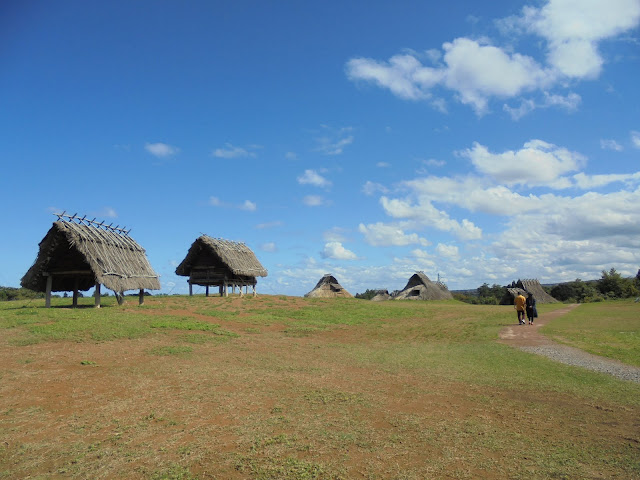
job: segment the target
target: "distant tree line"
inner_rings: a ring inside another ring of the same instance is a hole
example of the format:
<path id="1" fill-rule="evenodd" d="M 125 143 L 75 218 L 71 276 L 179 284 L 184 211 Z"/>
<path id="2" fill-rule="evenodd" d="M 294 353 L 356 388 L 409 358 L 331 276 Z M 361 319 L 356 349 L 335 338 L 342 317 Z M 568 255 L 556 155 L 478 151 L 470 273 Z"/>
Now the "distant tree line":
<path id="1" fill-rule="evenodd" d="M 544 290 L 559 301 L 569 303 L 580 303 L 597 302 L 609 299 L 616 299 L 631 298 L 640 296 L 640 268 L 635 277 L 625 278 L 612 267 L 609 271 L 603 270 L 599 280 L 583 281 L 579 279 L 569 282 L 562 283 L 549 287 L 542 286 Z M 490 286 L 486 283 L 477 288 L 475 294 L 469 293 L 454 293 L 454 298 L 467 303 L 480 304 L 500 304 L 507 295 L 507 288 L 496 284 Z"/>
<path id="2" fill-rule="evenodd" d="M 9 287 L 0 286 L 0 301 L 24 300 L 31 299 L 37 299 L 45 297 L 45 293 L 41 292 L 36 292 L 25 288 L 21 288 Z"/>

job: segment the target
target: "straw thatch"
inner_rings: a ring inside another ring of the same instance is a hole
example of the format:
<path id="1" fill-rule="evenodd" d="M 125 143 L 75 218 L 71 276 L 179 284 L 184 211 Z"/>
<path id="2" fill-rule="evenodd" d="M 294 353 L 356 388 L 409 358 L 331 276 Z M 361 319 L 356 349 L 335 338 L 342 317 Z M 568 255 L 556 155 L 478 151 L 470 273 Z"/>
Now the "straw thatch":
<path id="1" fill-rule="evenodd" d="M 51 291 L 70 291 L 77 290 L 85 291 L 99 283 L 116 292 L 143 289 L 157 290 L 161 288 L 158 276 L 149 263 L 144 250 L 127 234 L 101 228 L 92 224 L 88 225 L 65 221 L 56 221 L 39 245 L 39 253 L 34 263 L 21 280 L 21 286 L 35 291 L 46 292 L 47 276 L 52 278 Z"/>
<path id="2" fill-rule="evenodd" d="M 513 304 L 515 297 L 520 294 L 527 297 L 528 293 L 532 293 L 535 299 L 537 304 L 552 303 L 558 303 L 558 300 L 547 293 L 542 287 L 537 279 L 526 279 L 520 280 L 520 279 L 516 282 L 512 282 L 512 284 L 507 287 L 507 293 L 500 303 L 503 304 Z"/>
<path id="3" fill-rule="evenodd" d="M 330 298 L 335 297 L 352 298 L 352 295 L 342 287 L 335 277 L 330 274 L 325 274 L 319 281 L 313 290 L 304 295 L 306 298 Z"/>
<path id="4" fill-rule="evenodd" d="M 395 299 L 423 300 L 441 300 L 452 299 L 453 297 L 444 284 L 437 282 L 433 282 L 422 272 L 416 272 L 409 280 L 404 289 L 395 296 Z"/>
<path id="5" fill-rule="evenodd" d="M 376 301 L 376 302 L 389 300 L 392 298 L 387 289 L 381 289 L 381 290 L 377 290 L 377 292 L 375 296 L 371 298 L 371 301 Z"/>
<path id="6" fill-rule="evenodd" d="M 269 272 L 262 266 L 253 252 L 248 246 L 242 243 L 202 235 L 192 244 L 185 258 L 176 269 L 177 275 L 190 277 L 189 282 L 193 284 L 206 286 L 213 285 L 220 285 L 255 286 L 257 282 L 256 277 L 266 277 Z"/>

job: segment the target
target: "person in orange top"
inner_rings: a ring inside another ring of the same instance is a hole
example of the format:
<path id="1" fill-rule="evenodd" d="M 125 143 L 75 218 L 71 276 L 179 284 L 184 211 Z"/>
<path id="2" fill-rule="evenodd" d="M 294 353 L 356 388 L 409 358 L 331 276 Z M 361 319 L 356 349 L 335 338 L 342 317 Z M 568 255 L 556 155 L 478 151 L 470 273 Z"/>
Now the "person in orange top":
<path id="1" fill-rule="evenodd" d="M 514 307 L 516 310 L 518 318 L 519 325 L 527 325 L 525 320 L 526 316 L 526 298 L 520 293 L 515 297 L 514 302 Z"/>

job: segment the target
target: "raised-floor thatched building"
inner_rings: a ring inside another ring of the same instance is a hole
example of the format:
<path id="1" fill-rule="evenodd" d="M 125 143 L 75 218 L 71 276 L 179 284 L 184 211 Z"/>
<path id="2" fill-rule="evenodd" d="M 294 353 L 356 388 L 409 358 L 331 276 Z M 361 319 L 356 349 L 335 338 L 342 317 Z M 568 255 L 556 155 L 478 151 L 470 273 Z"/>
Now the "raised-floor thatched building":
<path id="1" fill-rule="evenodd" d="M 144 289 L 155 290 L 160 289 L 159 277 L 148 262 L 144 249 L 133 240 L 125 229 L 113 227 L 75 216 L 69 216 L 64 214 L 56 214 L 58 218 L 39 245 L 39 253 L 34 263 L 21 280 L 21 286 L 35 291 L 46 292 L 46 306 L 50 307 L 51 291 L 73 291 L 73 306 L 77 305 L 78 291 L 86 291 L 95 286 L 95 306 L 100 307 L 100 290 L 101 284 L 115 292 L 120 304 L 123 300 L 123 292 L 129 290 L 140 290 L 139 301 L 144 302 Z"/>
<path id="2" fill-rule="evenodd" d="M 547 293 L 542 287 L 537 279 L 520 279 L 516 282 L 512 282 L 512 284 L 507 287 L 507 292 L 501 302 L 504 305 L 513 305 L 516 295 L 521 294 L 527 298 L 528 293 L 532 293 L 537 303 L 558 303 L 558 300 Z"/>
<path id="3" fill-rule="evenodd" d="M 351 298 L 353 297 L 347 290 L 342 287 L 335 277 L 330 274 L 325 274 L 311 291 L 304 295 L 306 298 L 330 298 L 334 297 Z"/>
<path id="4" fill-rule="evenodd" d="M 396 295 L 393 299 L 400 300 L 406 299 L 413 300 L 441 300 L 452 299 L 453 297 L 445 285 L 441 283 L 432 281 L 422 272 L 416 272 L 409 280 L 405 288 Z"/>
<path id="5" fill-rule="evenodd" d="M 209 286 L 218 286 L 220 295 L 228 296 L 228 287 L 231 286 L 234 292 L 237 285 L 242 296 L 242 288 L 252 287 L 254 296 L 256 295 L 257 277 L 267 277 L 267 271 L 260 263 L 251 249 L 243 243 L 236 242 L 202 235 L 192 244 L 185 258 L 176 269 L 176 274 L 182 276 L 188 276 L 189 290 L 190 295 L 194 294 L 191 286 L 196 285 L 205 286 L 207 297 L 209 293 Z"/>

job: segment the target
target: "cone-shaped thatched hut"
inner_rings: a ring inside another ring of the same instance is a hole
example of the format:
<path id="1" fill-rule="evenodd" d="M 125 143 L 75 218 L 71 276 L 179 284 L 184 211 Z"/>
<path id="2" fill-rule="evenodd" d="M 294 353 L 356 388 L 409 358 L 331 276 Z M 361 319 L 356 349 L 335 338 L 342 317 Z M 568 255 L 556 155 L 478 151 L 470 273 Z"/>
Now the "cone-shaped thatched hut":
<path id="1" fill-rule="evenodd" d="M 558 303 L 558 300 L 546 293 L 537 279 L 528 279 L 520 280 L 520 278 L 517 282 L 513 282 L 510 286 L 507 287 L 507 293 L 501 301 L 501 304 L 506 305 L 513 304 L 515 298 L 518 294 L 522 294 L 526 297 L 531 292 L 537 303 L 541 304 L 548 303 Z"/>
<path id="2" fill-rule="evenodd" d="M 329 298 L 333 297 L 352 298 L 352 295 L 342 287 L 335 277 L 330 274 L 325 274 L 317 284 L 313 290 L 304 295 L 306 298 Z"/>
<path id="3" fill-rule="evenodd" d="M 251 249 L 243 243 L 236 242 L 202 235 L 192 244 L 185 258 L 176 269 L 176 274 L 182 276 L 188 276 L 190 295 L 192 295 L 192 284 L 206 286 L 206 294 L 209 295 L 209 286 L 218 286 L 220 290 L 220 295 L 228 295 L 228 285 L 234 290 L 237 285 L 242 296 L 242 287 L 252 287 L 254 296 L 256 292 L 257 277 L 267 277 L 267 271 L 260 263 Z"/>
<path id="4" fill-rule="evenodd" d="M 444 284 L 433 282 L 422 272 L 417 272 L 411 277 L 403 290 L 393 298 L 397 299 L 426 300 L 439 300 L 452 299 L 453 297 Z"/>
<path id="5" fill-rule="evenodd" d="M 115 228 L 79 217 L 56 214 L 60 218 L 53 225 L 39 245 L 39 253 L 34 263 L 21 280 L 21 286 L 32 290 L 47 293 L 46 306 L 50 306 L 51 291 L 74 291 L 73 304 L 77 304 L 77 292 L 96 287 L 96 306 L 100 307 L 100 286 L 103 285 L 116 293 L 120 304 L 122 300 L 122 292 L 129 290 L 140 290 L 140 302 L 143 303 L 144 289 L 157 290 L 161 288 L 158 274 L 153 270 L 146 257 L 145 250 L 132 239 L 124 229 Z"/>
<path id="6" fill-rule="evenodd" d="M 375 302 L 382 301 L 386 301 L 391 299 L 392 298 L 388 291 L 385 289 L 381 289 L 379 290 L 378 290 L 375 296 L 371 298 L 371 301 L 377 301 Z"/>

